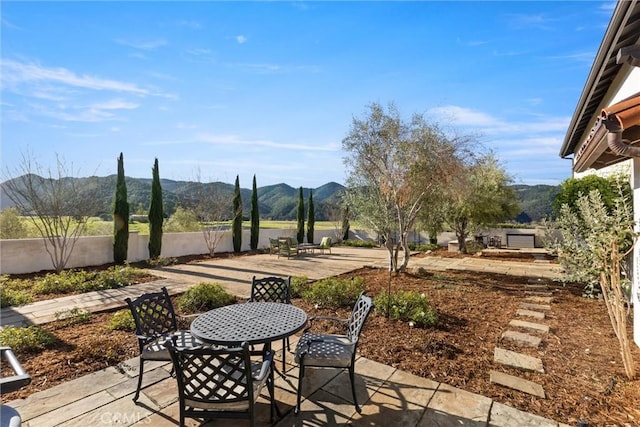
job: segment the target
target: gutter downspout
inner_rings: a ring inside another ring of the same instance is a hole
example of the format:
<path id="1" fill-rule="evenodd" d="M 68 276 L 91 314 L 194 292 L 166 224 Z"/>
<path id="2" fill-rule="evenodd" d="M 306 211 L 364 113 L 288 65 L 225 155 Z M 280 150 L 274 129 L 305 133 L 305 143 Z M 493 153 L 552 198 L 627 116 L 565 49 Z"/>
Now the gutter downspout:
<path id="1" fill-rule="evenodd" d="M 607 138 L 607 142 L 608 146 L 615 154 L 627 157 L 640 157 L 640 147 L 631 146 L 631 141 L 622 139 L 622 132 L 623 130 L 615 115 L 611 115 L 602 122 L 608 131 Z M 638 142 L 637 140 L 632 142 Z"/>

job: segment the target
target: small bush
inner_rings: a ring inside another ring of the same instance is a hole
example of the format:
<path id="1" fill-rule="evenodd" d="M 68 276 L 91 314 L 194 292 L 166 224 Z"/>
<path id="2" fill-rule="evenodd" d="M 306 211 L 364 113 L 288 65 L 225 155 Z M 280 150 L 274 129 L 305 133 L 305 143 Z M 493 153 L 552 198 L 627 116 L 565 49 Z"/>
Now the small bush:
<path id="1" fill-rule="evenodd" d="M 431 307 L 428 300 L 424 294 L 419 294 L 414 291 L 399 291 L 395 293 L 392 293 L 389 300 L 388 294 L 384 292 L 379 294 L 375 297 L 374 304 L 377 312 L 385 316 L 389 315 L 391 319 L 409 322 L 411 326 L 422 327 L 436 325 L 438 320 L 437 311 Z M 386 310 L 389 309 L 389 314 Z"/>
<path id="2" fill-rule="evenodd" d="M 108 289 L 113 289 L 128 286 L 135 283 L 137 278 L 145 274 L 140 270 L 125 264 L 125 266 L 112 266 L 107 269 L 96 274 L 93 279 L 80 284 L 78 291 L 85 292 Z"/>
<path id="3" fill-rule="evenodd" d="M 0 330 L 0 345 L 10 347 L 17 353 L 37 352 L 51 346 L 57 342 L 57 337 L 35 325 L 26 327 L 18 327 L 8 326 Z"/>
<path id="4" fill-rule="evenodd" d="M 410 250 L 414 251 L 425 252 L 430 251 L 434 251 L 440 248 L 441 247 L 437 244 L 423 244 L 409 243 L 408 246 Z"/>
<path id="5" fill-rule="evenodd" d="M 88 272 L 81 270 L 64 270 L 59 273 L 48 273 L 33 286 L 33 292 L 38 295 L 47 294 L 62 294 L 71 293 L 80 289 L 84 283 L 94 278 L 96 273 Z"/>
<path id="6" fill-rule="evenodd" d="M 313 283 L 302 295 L 303 299 L 311 304 L 315 304 L 327 308 L 352 307 L 360 293 L 364 290 L 364 279 L 357 277 L 350 279 L 342 279 L 333 277 L 329 277 Z"/>
<path id="7" fill-rule="evenodd" d="M 162 257 L 158 257 L 156 258 L 152 258 L 145 260 L 146 264 L 152 267 L 159 267 L 173 265 L 177 263 L 177 259 L 176 258 L 168 257 L 169 258 Z"/>
<path id="8" fill-rule="evenodd" d="M 311 285 L 307 276 L 295 276 L 291 278 L 290 294 L 291 298 L 301 298 L 305 292 L 311 288 Z"/>
<path id="9" fill-rule="evenodd" d="M 351 239 L 347 240 L 344 240 L 339 244 L 343 246 L 359 247 L 370 248 L 374 248 L 378 246 L 378 244 L 374 241 L 366 240 Z"/>
<path id="10" fill-rule="evenodd" d="M 227 292 L 217 283 L 200 283 L 191 288 L 178 298 L 178 307 L 181 312 L 186 313 L 194 313 L 206 311 L 223 306 L 232 304 L 236 302 L 235 296 Z"/>
<path id="11" fill-rule="evenodd" d="M 89 311 L 80 309 L 76 307 L 72 308 L 72 309 L 54 313 L 54 315 L 57 320 L 64 320 L 67 324 L 72 325 L 77 324 L 88 323 L 91 319 L 91 314 Z"/>
<path id="12" fill-rule="evenodd" d="M 28 293 L 24 290 L 12 289 L 5 285 L 3 282 L 0 286 L 0 307 L 17 306 L 30 303 L 33 301 L 33 297 Z"/>
<path id="13" fill-rule="evenodd" d="M 112 330 L 135 331 L 135 323 L 132 315 L 130 309 L 123 309 L 115 312 L 109 321 L 107 327 Z"/>

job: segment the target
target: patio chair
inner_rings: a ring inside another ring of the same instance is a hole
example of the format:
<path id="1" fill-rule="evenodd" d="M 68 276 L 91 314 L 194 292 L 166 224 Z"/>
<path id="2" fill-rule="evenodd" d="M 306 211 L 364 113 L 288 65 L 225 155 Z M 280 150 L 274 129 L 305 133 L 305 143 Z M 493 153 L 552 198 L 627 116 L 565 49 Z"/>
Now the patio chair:
<path id="1" fill-rule="evenodd" d="M 288 260 L 292 255 L 294 256 L 298 254 L 297 239 L 295 244 L 291 241 L 296 238 L 287 238 L 283 239 L 279 239 L 278 257 L 287 255 Z"/>
<path id="2" fill-rule="evenodd" d="M 275 253 L 278 253 L 279 247 L 279 239 L 275 238 L 269 238 L 270 247 L 269 250 L 269 254 L 271 255 Z"/>
<path id="3" fill-rule="evenodd" d="M 274 277 L 265 277 L 258 280 L 254 275 L 252 278 L 251 293 L 250 302 L 276 302 L 288 304 L 291 304 L 290 293 L 290 287 L 291 277 L 284 278 Z M 286 369 L 285 358 L 286 350 L 290 350 L 290 346 L 288 337 L 283 339 L 282 359 L 283 367 L 283 373 Z"/>
<path id="4" fill-rule="evenodd" d="M 355 374 L 354 369 L 356 350 L 362 328 L 373 306 L 372 299 L 362 292 L 356 301 L 349 319 L 340 319 L 332 317 L 319 316 L 310 318 L 309 323 L 298 343 L 295 352 L 295 358 L 299 366 L 299 380 L 297 394 L 297 401 L 294 413 L 299 414 L 300 406 L 302 382 L 306 367 L 330 367 L 340 369 L 348 369 L 352 391 L 354 404 L 357 412 L 361 412 L 356 396 L 354 378 Z M 345 327 L 345 335 L 310 333 L 314 320 L 329 320 L 342 323 Z"/>
<path id="5" fill-rule="evenodd" d="M 180 413 L 180 426 L 185 426 L 185 417 L 208 420 L 219 418 L 242 418 L 249 419 L 250 425 L 254 427 L 255 403 L 266 383 L 270 396 L 270 415 L 273 422 L 274 397 L 273 378 L 273 352 L 264 353 L 262 360 L 252 361 L 248 343 L 244 343 L 238 348 L 224 348 L 204 346 L 200 347 L 182 347 L 176 344 L 176 336 L 166 342 L 165 346 L 172 359 L 178 388 Z"/>
<path id="6" fill-rule="evenodd" d="M 167 340 L 175 337 L 182 347 L 190 347 L 200 345 L 189 332 L 178 328 L 177 317 L 166 287 L 162 287 L 160 292 L 148 293 L 142 295 L 133 300 L 125 298 L 133 317 L 139 346 L 139 373 L 137 389 L 134 398 L 134 402 L 138 400 L 142 382 L 144 362 L 148 360 L 159 361 L 172 361 L 169 353 L 164 344 Z"/>
<path id="7" fill-rule="evenodd" d="M 331 238 L 329 237 L 323 237 L 319 245 L 320 252 L 324 254 L 324 250 L 328 250 L 331 255 Z"/>

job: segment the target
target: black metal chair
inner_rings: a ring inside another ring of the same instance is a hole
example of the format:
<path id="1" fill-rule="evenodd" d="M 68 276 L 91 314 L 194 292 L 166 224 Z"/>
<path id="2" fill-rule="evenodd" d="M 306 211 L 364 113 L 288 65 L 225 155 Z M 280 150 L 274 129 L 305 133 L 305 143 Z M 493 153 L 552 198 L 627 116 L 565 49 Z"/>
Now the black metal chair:
<path id="1" fill-rule="evenodd" d="M 290 289 L 291 277 L 284 278 L 276 277 L 266 277 L 257 280 L 255 276 L 252 277 L 251 292 L 250 302 L 276 302 L 280 303 L 291 304 Z M 283 363 L 283 374 L 286 369 L 285 358 L 286 350 L 290 350 L 290 346 L 288 337 L 283 339 L 283 347 L 282 351 Z"/>
<path id="2" fill-rule="evenodd" d="M 273 422 L 274 398 L 273 373 L 273 351 L 265 352 L 262 360 L 252 362 L 248 342 L 236 348 L 202 347 L 181 347 L 176 344 L 175 337 L 165 343 L 173 363 L 178 387 L 180 411 L 180 426 L 185 426 L 185 418 L 209 419 L 224 418 L 246 418 L 250 420 L 250 425 L 254 426 L 255 410 L 255 403 L 266 383 L 270 396 L 270 415 Z"/>
<path id="3" fill-rule="evenodd" d="M 142 295 L 133 300 L 129 298 L 125 299 L 131 311 L 134 320 L 139 347 L 139 373 L 137 389 L 133 400 L 137 401 L 140 393 L 144 369 L 144 362 L 148 360 L 159 361 L 172 361 L 169 353 L 164 344 L 167 340 L 175 337 L 182 347 L 192 347 L 200 344 L 189 332 L 178 328 L 177 317 L 166 287 L 162 287 L 160 292 L 148 293 Z"/>
<path id="4" fill-rule="evenodd" d="M 355 374 L 354 370 L 355 356 L 360 334 L 367 318 L 373 307 L 372 299 L 362 292 L 356 301 L 349 319 L 344 319 L 322 316 L 313 317 L 309 319 L 310 324 L 305 330 L 296 347 L 295 356 L 296 361 L 299 365 L 299 379 L 295 412 L 299 414 L 300 406 L 302 382 L 306 367 L 331 367 L 341 369 L 348 369 L 349 373 L 354 403 L 357 413 L 361 412 L 356 396 L 354 378 Z M 334 334 L 319 334 L 310 332 L 314 320 L 325 320 L 336 321 L 344 324 L 346 333 L 342 335 Z"/>

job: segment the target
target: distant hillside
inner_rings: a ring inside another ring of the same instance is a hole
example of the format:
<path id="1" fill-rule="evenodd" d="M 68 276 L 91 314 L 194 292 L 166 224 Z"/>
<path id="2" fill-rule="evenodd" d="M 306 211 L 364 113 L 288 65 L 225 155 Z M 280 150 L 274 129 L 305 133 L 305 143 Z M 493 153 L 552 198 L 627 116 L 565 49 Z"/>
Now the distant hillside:
<path id="1" fill-rule="evenodd" d="M 261 218 L 277 220 L 295 220 L 297 211 L 298 189 L 283 183 L 274 185 L 258 187 L 258 200 Z M 558 191 L 559 186 L 537 185 L 532 186 L 522 185 L 513 185 L 519 197 L 522 212 L 514 220 L 523 223 L 540 220 L 551 214 L 553 200 Z M 303 188 L 303 196 L 306 204 L 309 196 L 309 191 L 313 191 L 313 198 L 317 221 L 335 220 L 339 218 L 340 197 L 346 187 L 333 181 L 314 189 Z M 170 216 L 183 201 L 193 199 L 198 183 L 187 181 L 161 180 L 165 213 Z M 78 181 L 79 188 L 95 183 L 97 188 L 96 197 L 99 201 L 99 207 L 94 215 L 110 214 L 115 190 L 116 174 L 104 177 L 70 178 Z M 126 182 L 129 202 L 132 214 L 139 208 L 145 212 L 148 210 L 151 192 L 151 179 L 135 178 L 126 177 Z M 234 186 L 227 183 L 216 182 L 203 184 L 207 187 L 212 187 L 229 201 L 229 215 L 231 208 L 231 199 L 233 195 Z M 241 194 L 245 216 L 249 217 L 251 190 L 243 188 Z M 5 182 L 0 187 L 0 205 L 2 209 L 13 206 L 13 202 L 5 195 Z"/>

